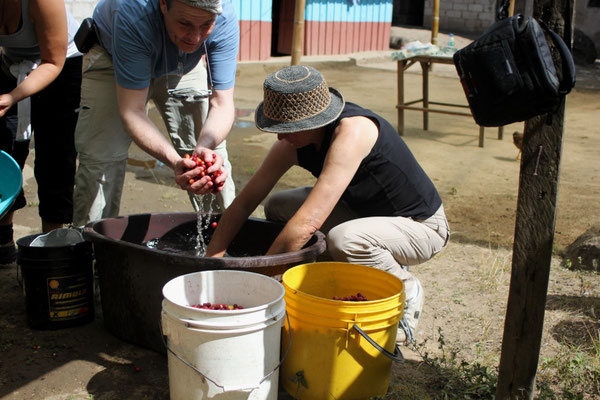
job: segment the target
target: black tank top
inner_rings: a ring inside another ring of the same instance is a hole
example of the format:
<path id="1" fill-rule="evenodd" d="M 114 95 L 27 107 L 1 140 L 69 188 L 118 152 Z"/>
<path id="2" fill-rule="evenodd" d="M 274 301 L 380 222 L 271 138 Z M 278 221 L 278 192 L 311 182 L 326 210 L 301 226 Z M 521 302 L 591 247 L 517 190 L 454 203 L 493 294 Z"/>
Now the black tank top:
<path id="1" fill-rule="evenodd" d="M 324 163 L 325 157 L 330 146 L 333 132 L 343 118 L 357 116 L 369 117 L 379 128 L 379 136 L 371 151 L 362 161 L 356 173 L 342 197 L 361 217 L 374 216 L 401 216 L 416 219 L 425 219 L 433 215 L 443 203 L 434 185 L 419 164 L 405 143 L 395 130 L 385 119 L 374 113 L 353 103 L 347 102 L 338 119 L 328 126 L 319 152 L 313 144 L 297 150 L 299 165 L 309 171 L 316 177 L 320 176 Z"/>

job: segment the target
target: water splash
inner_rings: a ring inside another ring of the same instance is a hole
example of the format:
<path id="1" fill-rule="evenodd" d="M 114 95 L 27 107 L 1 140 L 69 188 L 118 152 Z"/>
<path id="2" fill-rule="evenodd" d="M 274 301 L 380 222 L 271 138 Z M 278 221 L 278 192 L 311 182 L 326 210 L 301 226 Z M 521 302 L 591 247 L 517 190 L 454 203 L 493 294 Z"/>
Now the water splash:
<path id="1" fill-rule="evenodd" d="M 155 239 L 151 239 L 145 242 L 145 246 L 152 249 L 158 249 L 158 245 L 160 241 L 160 239 L 158 238 L 153 238 Z"/>
<path id="2" fill-rule="evenodd" d="M 216 195 L 211 193 L 202 197 L 200 202 L 201 206 L 197 212 L 198 217 L 197 220 L 197 228 L 196 245 L 195 249 L 196 251 L 196 256 L 203 257 L 206 253 L 208 243 L 205 241 L 204 232 L 208 229 L 212 219 L 213 209 L 213 204 L 216 199 Z"/>

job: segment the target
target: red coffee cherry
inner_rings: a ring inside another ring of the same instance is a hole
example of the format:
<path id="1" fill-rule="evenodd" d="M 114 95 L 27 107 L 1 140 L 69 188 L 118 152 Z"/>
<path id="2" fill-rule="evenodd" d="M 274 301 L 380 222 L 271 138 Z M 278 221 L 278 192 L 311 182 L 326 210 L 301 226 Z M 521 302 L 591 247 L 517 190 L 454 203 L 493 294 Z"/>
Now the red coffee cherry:
<path id="1" fill-rule="evenodd" d="M 187 153 L 184 157 L 193 161 L 197 164 L 194 167 L 186 169 L 189 170 L 187 171 L 200 167 L 200 173 L 196 176 L 192 178 L 188 181 L 190 185 L 203 177 L 208 175 L 210 179 L 213 184 L 213 192 L 217 193 L 224 184 L 223 182 L 217 183 L 216 180 L 222 173 L 224 171 L 219 170 L 209 173 L 207 171 L 214 163 L 216 159 L 216 154 L 213 153 L 212 157 L 212 161 L 206 161 L 202 159 L 195 155 L 191 156 Z"/>

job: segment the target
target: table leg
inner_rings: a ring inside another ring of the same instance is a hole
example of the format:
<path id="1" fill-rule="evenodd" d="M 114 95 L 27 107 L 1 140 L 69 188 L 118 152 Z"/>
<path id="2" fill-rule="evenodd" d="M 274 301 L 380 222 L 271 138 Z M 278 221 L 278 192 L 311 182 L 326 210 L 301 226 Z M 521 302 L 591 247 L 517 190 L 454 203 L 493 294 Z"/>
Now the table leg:
<path id="1" fill-rule="evenodd" d="M 505 127 L 501 126 L 499 127 L 498 128 L 498 140 L 502 140 L 503 138 L 503 128 Z"/>
<path id="2" fill-rule="evenodd" d="M 484 146 L 484 128 L 483 126 L 479 126 L 479 147 L 483 148 Z"/>
<path id="3" fill-rule="evenodd" d="M 423 112 L 423 129 L 428 131 L 428 111 L 426 111 L 429 107 L 428 95 L 429 91 L 429 68 L 432 63 L 426 62 L 420 62 L 422 70 L 422 79 L 423 101 L 423 108 L 425 109 Z"/>
<path id="4" fill-rule="evenodd" d="M 400 136 L 404 136 L 404 108 L 398 107 L 404 105 L 404 69 L 406 65 L 407 61 L 405 60 L 398 60 L 397 65 L 397 107 L 398 121 L 398 125 L 397 129 Z"/>

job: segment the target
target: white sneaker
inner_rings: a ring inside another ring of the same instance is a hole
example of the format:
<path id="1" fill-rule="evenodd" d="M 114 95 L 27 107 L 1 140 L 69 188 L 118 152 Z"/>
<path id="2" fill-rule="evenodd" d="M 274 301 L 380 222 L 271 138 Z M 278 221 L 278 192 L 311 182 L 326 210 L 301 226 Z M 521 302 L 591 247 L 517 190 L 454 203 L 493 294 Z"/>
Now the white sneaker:
<path id="1" fill-rule="evenodd" d="M 409 298 L 405 298 L 405 306 L 402 319 L 400 320 L 397 332 L 396 343 L 405 343 L 407 344 L 415 342 L 416 327 L 417 327 L 422 309 L 424 300 L 424 292 L 419 280 L 413 276 L 412 278 L 415 286 L 412 291 L 414 294 Z"/>

